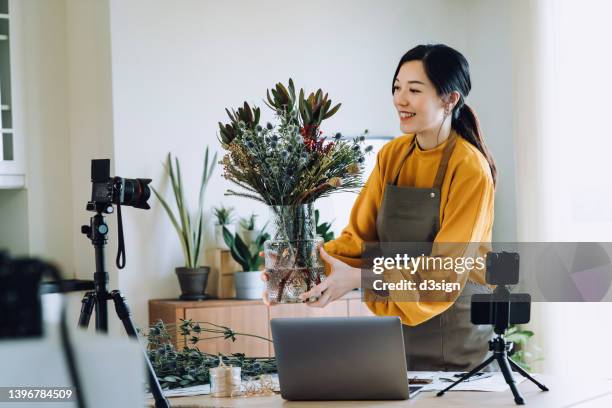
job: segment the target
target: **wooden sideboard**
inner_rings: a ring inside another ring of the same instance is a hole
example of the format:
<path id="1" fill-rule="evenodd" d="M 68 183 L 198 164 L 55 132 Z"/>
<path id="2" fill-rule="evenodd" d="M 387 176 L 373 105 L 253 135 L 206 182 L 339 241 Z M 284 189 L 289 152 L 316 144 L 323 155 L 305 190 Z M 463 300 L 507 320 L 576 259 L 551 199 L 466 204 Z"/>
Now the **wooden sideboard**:
<path id="1" fill-rule="evenodd" d="M 228 299 L 197 301 L 159 300 L 149 300 L 149 323 L 154 323 L 160 319 L 167 324 L 180 324 L 181 319 L 212 323 L 230 327 L 234 332 L 253 334 L 271 339 L 269 319 L 281 317 L 322 317 L 373 316 L 362 300 L 359 292 L 353 291 L 324 308 L 315 308 L 309 307 L 304 304 L 282 304 L 269 307 L 263 304 L 262 300 L 242 300 Z M 238 335 L 235 342 L 224 339 L 200 340 L 196 345 L 201 351 L 215 354 L 220 353 L 229 354 L 239 352 L 244 353 L 248 356 L 259 357 L 274 356 L 273 343 L 260 339 Z M 186 343 L 186 339 L 178 333 L 172 332 L 173 339 L 178 347 L 182 348 Z M 205 333 L 201 337 L 212 336 Z"/>

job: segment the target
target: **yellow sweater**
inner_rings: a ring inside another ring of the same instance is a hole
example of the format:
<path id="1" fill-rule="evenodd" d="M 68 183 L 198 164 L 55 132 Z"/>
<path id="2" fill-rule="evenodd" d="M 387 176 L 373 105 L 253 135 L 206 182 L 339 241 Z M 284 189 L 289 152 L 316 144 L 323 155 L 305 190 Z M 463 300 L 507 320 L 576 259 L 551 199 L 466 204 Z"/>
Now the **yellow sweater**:
<path id="1" fill-rule="evenodd" d="M 440 214 L 440 229 L 433 243 L 462 242 L 490 242 L 494 215 L 494 187 L 489 165 L 482 153 L 462 137 L 458 137 L 441 189 Z M 397 138 L 383 146 L 377 156 L 377 163 L 368 180 L 353 205 L 348 226 L 343 231 L 340 237 L 325 244 L 325 250 L 338 259 L 359 268 L 362 242 L 377 242 L 376 219 L 386 185 L 392 182 L 414 136 L 410 134 Z M 416 147 L 404 164 L 399 175 L 398 186 L 410 186 L 424 188 L 432 188 L 436 173 L 446 141 L 430 150 L 422 150 L 417 143 Z M 399 316 L 404 324 L 415 326 L 443 312 L 451 306 L 453 302 L 399 302 L 378 300 L 366 302 L 371 311 L 377 315 Z M 471 281 L 484 284 L 484 270 L 470 270 L 468 277 Z M 478 251 L 482 256 L 488 249 L 483 245 Z"/>

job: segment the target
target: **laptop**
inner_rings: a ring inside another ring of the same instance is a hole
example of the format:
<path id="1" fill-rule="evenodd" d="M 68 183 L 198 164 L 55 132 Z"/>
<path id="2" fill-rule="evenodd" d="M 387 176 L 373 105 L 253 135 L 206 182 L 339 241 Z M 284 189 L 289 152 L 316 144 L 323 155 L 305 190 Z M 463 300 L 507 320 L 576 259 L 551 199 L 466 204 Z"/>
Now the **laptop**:
<path id="1" fill-rule="evenodd" d="M 319 318 L 276 318 L 271 320 L 271 328 L 275 351 L 281 395 L 285 400 L 402 400 L 412 397 L 422 389 L 422 385 L 409 386 L 401 323 L 399 317 L 323 317 Z"/>

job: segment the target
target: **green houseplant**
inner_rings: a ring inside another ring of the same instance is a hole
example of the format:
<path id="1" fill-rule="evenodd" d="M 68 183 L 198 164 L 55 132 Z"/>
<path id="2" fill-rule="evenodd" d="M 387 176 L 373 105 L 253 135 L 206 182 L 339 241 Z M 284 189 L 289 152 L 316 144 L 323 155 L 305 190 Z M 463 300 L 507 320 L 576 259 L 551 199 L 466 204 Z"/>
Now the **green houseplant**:
<path id="1" fill-rule="evenodd" d="M 183 267 L 179 267 L 175 269 L 182 292 L 181 299 L 186 300 L 206 299 L 205 291 L 208 279 L 209 267 L 199 265 L 201 250 L 203 246 L 203 235 L 204 217 L 203 213 L 204 195 L 208 182 L 214 170 L 217 158 L 216 153 L 209 162 L 209 150 L 206 146 L 204 157 L 203 170 L 200 185 L 197 210 L 195 214 L 190 213 L 185 197 L 183 182 L 179 160 L 168 153 L 164 167 L 170 179 L 176 207 L 176 213 L 156 189 L 151 188 L 155 195 L 162 205 L 177 233 L 183 252 L 185 262 Z"/>
<path id="2" fill-rule="evenodd" d="M 240 218 L 239 222 L 240 230 L 243 239 L 246 245 L 250 246 L 253 241 L 254 237 L 256 225 L 256 221 L 257 215 L 252 213 L 249 217 L 244 218 Z"/>
<path id="3" fill-rule="evenodd" d="M 527 346 L 534 335 L 534 332 L 529 330 L 524 329 L 521 325 L 510 325 L 505 335 L 505 340 L 510 341 L 514 343 L 514 348 L 513 352 L 510 356 L 511 359 L 524 369 L 528 371 L 531 371 L 530 363 L 542 360 L 541 356 L 534 359 L 534 357 L 531 352 L 526 350 Z M 540 351 L 539 347 L 534 347 L 536 352 Z"/>
<path id="4" fill-rule="evenodd" d="M 222 249 L 229 250 L 229 248 L 225 243 L 223 236 L 223 229 L 224 227 L 230 230 L 232 233 L 235 232 L 235 227 L 231 224 L 234 222 L 233 207 L 226 207 L 222 205 L 213 208 L 214 214 L 216 219 L 215 228 L 215 236 L 217 247 Z"/>
<path id="5" fill-rule="evenodd" d="M 233 259 L 241 266 L 242 270 L 234 273 L 234 279 L 236 291 L 236 298 L 241 299 L 256 299 L 260 298 L 264 288 L 264 284 L 261 280 L 258 272 L 262 264 L 262 258 L 260 255 L 264 248 L 264 242 L 270 238 L 269 234 L 265 232 L 265 226 L 257 235 L 250 245 L 246 244 L 241 236 L 237 233 L 232 234 L 227 228 L 223 229 L 224 238 L 227 245 L 230 249 Z"/>
<path id="6" fill-rule="evenodd" d="M 331 229 L 331 222 L 319 223 L 320 215 L 319 210 L 315 210 L 315 215 L 316 232 L 318 236 L 322 237 L 324 242 L 330 241 L 334 239 L 334 233 Z"/>

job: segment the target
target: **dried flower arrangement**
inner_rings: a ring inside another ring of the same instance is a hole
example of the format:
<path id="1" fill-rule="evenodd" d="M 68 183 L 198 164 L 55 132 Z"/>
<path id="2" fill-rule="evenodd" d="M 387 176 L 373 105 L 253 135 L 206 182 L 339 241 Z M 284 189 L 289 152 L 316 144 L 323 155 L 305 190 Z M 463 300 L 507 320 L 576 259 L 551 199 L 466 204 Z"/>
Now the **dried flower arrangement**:
<path id="1" fill-rule="evenodd" d="M 266 268 L 272 277 L 268 282 L 268 292 L 272 302 L 299 302 L 299 295 L 325 278 L 323 265 L 317 251 L 323 240 L 317 237 L 312 203 L 318 199 L 340 191 L 357 191 L 362 187 L 361 176 L 366 153 L 372 150 L 371 146 L 363 148 L 365 135 L 346 141 L 339 132 L 332 139 L 322 136 L 321 123 L 335 114 L 342 104 L 332 105 L 331 99 L 320 89 L 306 96 L 302 88 L 296 98 L 294 82 L 289 78 L 288 87 L 278 82 L 274 88 L 267 91 L 265 103 L 273 111 L 278 121 L 277 125 L 268 122 L 264 127 L 260 123 L 261 110 L 257 107 L 252 107 L 246 102 L 236 110 L 225 109 L 231 122 L 224 124 L 219 121 L 219 139 L 226 152 L 221 162 L 224 170 L 223 176 L 245 191 L 228 190 L 225 194 L 253 199 L 268 205 L 273 213 L 273 240 L 266 242 Z"/>

